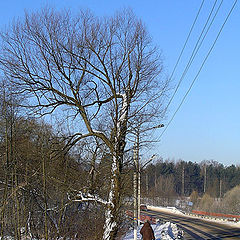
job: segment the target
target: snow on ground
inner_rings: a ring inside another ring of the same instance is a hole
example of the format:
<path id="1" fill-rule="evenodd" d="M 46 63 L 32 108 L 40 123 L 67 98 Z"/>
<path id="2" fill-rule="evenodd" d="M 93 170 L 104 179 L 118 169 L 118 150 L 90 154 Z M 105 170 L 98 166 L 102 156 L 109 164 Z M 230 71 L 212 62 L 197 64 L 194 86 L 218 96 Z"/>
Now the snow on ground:
<path id="1" fill-rule="evenodd" d="M 155 236 L 156 240 L 168 240 L 177 239 L 180 233 L 176 225 L 177 224 L 175 224 L 168 222 L 164 224 L 156 223 L 158 224 L 153 224 L 151 225 L 153 229 Z M 134 235 L 133 230 L 130 230 L 124 237 L 122 240 L 132 240 L 134 239 Z M 140 226 L 137 231 L 137 239 L 142 239 L 141 237 L 140 230 L 142 226 Z"/>
<path id="2" fill-rule="evenodd" d="M 230 220 L 217 218 L 210 217 L 204 216 L 206 217 L 202 217 L 194 215 L 193 214 L 189 215 L 186 214 L 185 216 L 187 216 L 191 218 L 195 218 L 195 219 L 197 218 L 205 220 L 203 221 L 213 222 L 226 225 L 233 227 L 240 228 L 240 222 L 228 221 Z"/>
<path id="3" fill-rule="evenodd" d="M 165 240 L 178 239 L 182 234 L 177 227 L 177 225 L 169 222 L 166 223 L 161 225 L 160 223 L 155 224 L 151 225 L 154 231 L 156 240 Z M 240 222 L 226 221 L 228 220 L 208 217 L 203 217 L 205 218 L 196 215 L 192 215 L 186 214 L 174 207 L 163 207 L 147 206 L 147 210 L 166 212 L 184 216 L 184 215 L 191 218 L 198 218 L 203 219 L 206 221 L 212 222 L 216 222 L 222 224 L 228 225 L 232 227 L 239 227 L 240 229 Z M 130 240 L 134 239 L 133 230 L 130 230 L 125 236 L 122 240 Z M 141 237 L 140 230 L 142 226 L 141 225 L 138 229 L 137 235 L 137 239 L 141 239 Z"/>
<path id="4" fill-rule="evenodd" d="M 174 214 L 183 215 L 184 215 L 184 213 L 175 207 L 157 207 L 148 205 L 147 208 L 148 210 L 157 211 L 169 212 Z"/>
<path id="5" fill-rule="evenodd" d="M 232 227 L 235 227 L 240 228 L 240 221 L 238 222 L 228 221 L 230 220 L 224 219 L 205 216 L 205 217 L 198 216 L 194 214 L 188 214 L 184 213 L 176 208 L 174 207 L 157 207 L 148 205 L 147 208 L 148 210 L 157 211 L 172 213 L 178 215 L 186 216 L 191 218 L 195 218 L 204 219 L 206 221 L 212 222 L 216 222 L 221 224 L 228 225 Z"/>
<path id="6" fill-rule="evenodd" d="M 154 231 L 155 236 L 156 240 L 166 240 L 179 239 L 183 235 L 181 231 L 177 228 L 177 225 L 169 222 L 164 223 L 166 224 L 161 224 L 158 222 L 157 224 L 153 224 L 151 225 Z M 240 222 L 234 222 L 221 219 L 219 219 L 208 217 L 203 218 L 199 216 L 186 214 L 174 207 L 163 207 L 147 206 L 148 210 L 157 211 L 162 211 L 175 214 L 178 215 L 184 215 L 191 218 L 198 218 L 206 220 L 204 221 L 215 222 L 229 225 L 232 227 L 239 227 L 240 229 Z M 133 230 L 128 231 L 122 240 L 132 240 L 134 239 Z M 141 237 L 140 230 L 143 225 L 142 225 L 138 228 L 137 235 L 137 239 L 141 239 Z M 14 238 L 12 237 L 5 237 L 2 239 L 7 240 L 14 240 Z M 0 239 L 1 240 L 1 236 Z"/>

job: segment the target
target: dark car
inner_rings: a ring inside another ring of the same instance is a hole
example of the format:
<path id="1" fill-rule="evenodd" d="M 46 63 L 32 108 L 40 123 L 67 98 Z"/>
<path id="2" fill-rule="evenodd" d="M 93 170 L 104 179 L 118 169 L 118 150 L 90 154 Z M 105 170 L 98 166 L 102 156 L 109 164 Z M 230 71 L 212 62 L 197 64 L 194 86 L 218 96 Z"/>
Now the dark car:
<path id="1" fill-rule="evenodd" d="M 145 204 L 141 204 L 140 206 L 140 210 L 144 210 L 147 211 L 148 210 L 146 205 Z"/>

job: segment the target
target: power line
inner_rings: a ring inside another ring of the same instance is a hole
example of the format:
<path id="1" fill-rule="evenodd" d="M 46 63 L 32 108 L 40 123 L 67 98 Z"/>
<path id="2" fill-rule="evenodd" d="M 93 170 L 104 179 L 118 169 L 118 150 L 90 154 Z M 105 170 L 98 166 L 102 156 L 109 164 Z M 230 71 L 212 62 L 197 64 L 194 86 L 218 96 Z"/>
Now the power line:
<path id="1" fill-rule="evenodd" d="M 175 72 L 181 58 L 185 49 L 192 32 L 196 23 L 202 8 L 205 0 L 203 0 L 200 6 L 196 16 L 186 39 L 183 47 L 178 58 L 173 70 L 170 76 L 169 81 L 171 80 Z M 179 83 L 177 87 L 174 92 L 174 93 L 166 107 L 165 112 L 166 112 L 176 93 L 178 89 L 180 84 Z"/>
<path id="2" fill-rule="evenodd" d="M 206 23 L 205 23 L 200 35 L 198 38 L 197 43 L 196 43 L 192 52 L 189 60 L 181 76 L 177 86 L 173 94 L 164 111 L 165 114 L 168 108 L 175 96 L 183 79 L 191 65 L 207 33 L 211 25 L 211 23 L 208 28 L 208 29 L 205 34 L 205 35 L 202 40 L 200 45 L 198 48 L 198 45 L 206 28 L 214 10 L 218 0 L 215 0 L 215 1 L 211 10 L 208 16 Z M 196 24 L 197 20 L 199 16 L 205 1 L 203 0 L 199 8 L 195 18 L 189 32 L 182 49 L 176 63 L 169 79 L 170 80 L 171 80 L 175 72 L 183 53 L 186 47 L 187 43 Z M 164 128 L 163 134 L 166 130 Z M 166 125 L 166 129 L 168 126 L 169 125 Z M 222 4 L 220 4 L 219 9 L 221 5 Z M 213 22 L 215 16 L 212 21 Z M 161 134 L 160 138 L 162 136 Z M 217 11 L 218 12 L 219 8 Z M 197 52 L 196 50 L 197 48 Z"/>
<path id="3" fill-rule="evenodd" d="M 232 7 L 229 12 L 218 33 L 213 43 L 204 60 L 199 69 L 199 70 L 193 80 L 191 84 L 183 98 L 178 107 L 174 113 L 172 117 L 164 129 L 164 130 L 158 138 L 158 142 L 159 141 L 168 128 L 171 123 L 179 110 L 184 102 L 186 98 L 193 86 L 201 71 L 207 60 L 213 49 L 214 48 L 217 41 L 226 23 L 230 16 L 236 5 L 238 0 L 235 0 L 235 1 L 232 6 Z"/>
<path id="4" fill-rule="evenodd" d="M 168 108 L 175 96 L 182 82 L 188 71 L 202 44 L 202 43 L 206 36 L 219 10 L 221 5 L 222 5 L 223 0 L 222 1 L 219 6 L 214 17 L 209 26 L 203 38 L 202 37 L 214 10 L 218 0 L 215 0 L 215 1 L 205 24 L 198 39 L 192 52 L 188 62 L 181 76 L 177 86 L 171 98 L 168 103 L 166 108 L 165 111 L 166 112 Z M 201 43 L 200 41 L 201 39 L 202 38 L 202 40 Z M 171 79 L 172 75 L 170 78 Z M 200 43 L 199 45 L 199 41 Z"/>
<path id="5" fill-rule="evenodd" d="M 221 2 L 218 7 L 218 8 L 211 21 L 207 29 L 205 34 L 203 35 L 204 32 L 207 26 L 212 14 L 217 2 L 217 0 L 216 0 L 211 11 L 203 29 L 197 42 L 195 45 L 194 50 L 193 50 L 190 58 L 186 67 L 185 68 L 183 73 L 180 79 L 180 81 L 178 87 L 186 75 L 194 60 L 198 52 L 201 47 L 201 46 L 215 19 L 220 9 L 223 2 L 223 0 Z"/>

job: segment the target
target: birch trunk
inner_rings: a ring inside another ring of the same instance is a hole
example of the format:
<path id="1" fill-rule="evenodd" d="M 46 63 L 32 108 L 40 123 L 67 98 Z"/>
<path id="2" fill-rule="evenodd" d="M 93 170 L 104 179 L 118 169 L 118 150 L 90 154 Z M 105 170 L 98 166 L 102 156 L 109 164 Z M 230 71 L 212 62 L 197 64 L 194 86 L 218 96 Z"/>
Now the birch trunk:
<path id="1" fill-rule="evenodd" d="M 117 227 L 118 221 L 117 222 L 118 217 L 118 213 L 120 205 L 119 193 L 118 188 L 119 184 L 119 180 L 117 176 L 117 158 L 113 156 L 112 171 L 112 176 L 110 190 L 108 200 L 109 204 L 108 206 L 105 214 L 106 216 L 104 228 L 103 240 L 110 240 L 115 239 L 118 229 Z"/>
<path id="2" fill-rule="evenodd" d="M 123 95 L 122 108 L 121 106 L 120 116 L 117 122 L 116 127 L 116 134 L 114 144 L 114 150 L 112 160 L 112 167 L 111 165 L 112 176 L 110 190 L 108 200 L 108 207 L 106 211 L 106 216 L 104 228 L 103 240 L 112 240 L 116 238 L 118 231 L 119 217 L 121 202 L 121 176 L 123 160 L 125 146 L 126 144 L 125 140 L 126 136 L 127 122 L 128 116 L 129 102 L 129 98 L 128 93 Z"/>

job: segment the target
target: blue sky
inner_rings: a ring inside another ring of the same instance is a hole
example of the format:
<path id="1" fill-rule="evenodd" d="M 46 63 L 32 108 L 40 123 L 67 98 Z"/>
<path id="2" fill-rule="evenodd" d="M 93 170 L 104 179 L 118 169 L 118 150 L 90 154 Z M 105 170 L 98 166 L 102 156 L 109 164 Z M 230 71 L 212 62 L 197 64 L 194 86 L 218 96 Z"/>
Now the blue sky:
<path id="1" fill-rule="evenodd" d="M 239 64 L 240 48 L 240 2 L 235 8 L 204 67 L 181 108 L 153 151 L 157 153 L 164 158 L 197 162 L 204 160 L 215 160 L 227 165 L 240 163 L 240 80 L 239 74 L 240 70 Z M 111 15 L 117 10 L 124 7 L 131 7 L 137 16 L 144 21 L 154 41 L 163 52 L 164 59 L 165 73 L 170 76 L 202 0 L 150 0 L 146 1 L 140 0 L 124 0 L 120 1 L 106 0 L 43 0 L 7 0 L 0 0 L 0 26 L 4 27 L 14 17 L 23 16 L 25 10 L 35 10 L 48 5 L 60 9 L 65 7 L 75 10 L 82 8 L 88 8 L 98 15 Z M 163 122 L 167 124 L 193 79 L 217 34 L 234 0 L 225 0 L 218 16 L 204 42 L 203 47 L 185 78 L 169 109 L 167 119 Z M 173 85 L 178 82 L 202 27 L 215 0 L 206 0 L 195 29 L 173 79 Z M 160 135 L 163 129 L 159 129 L 155 134 Z"/>

